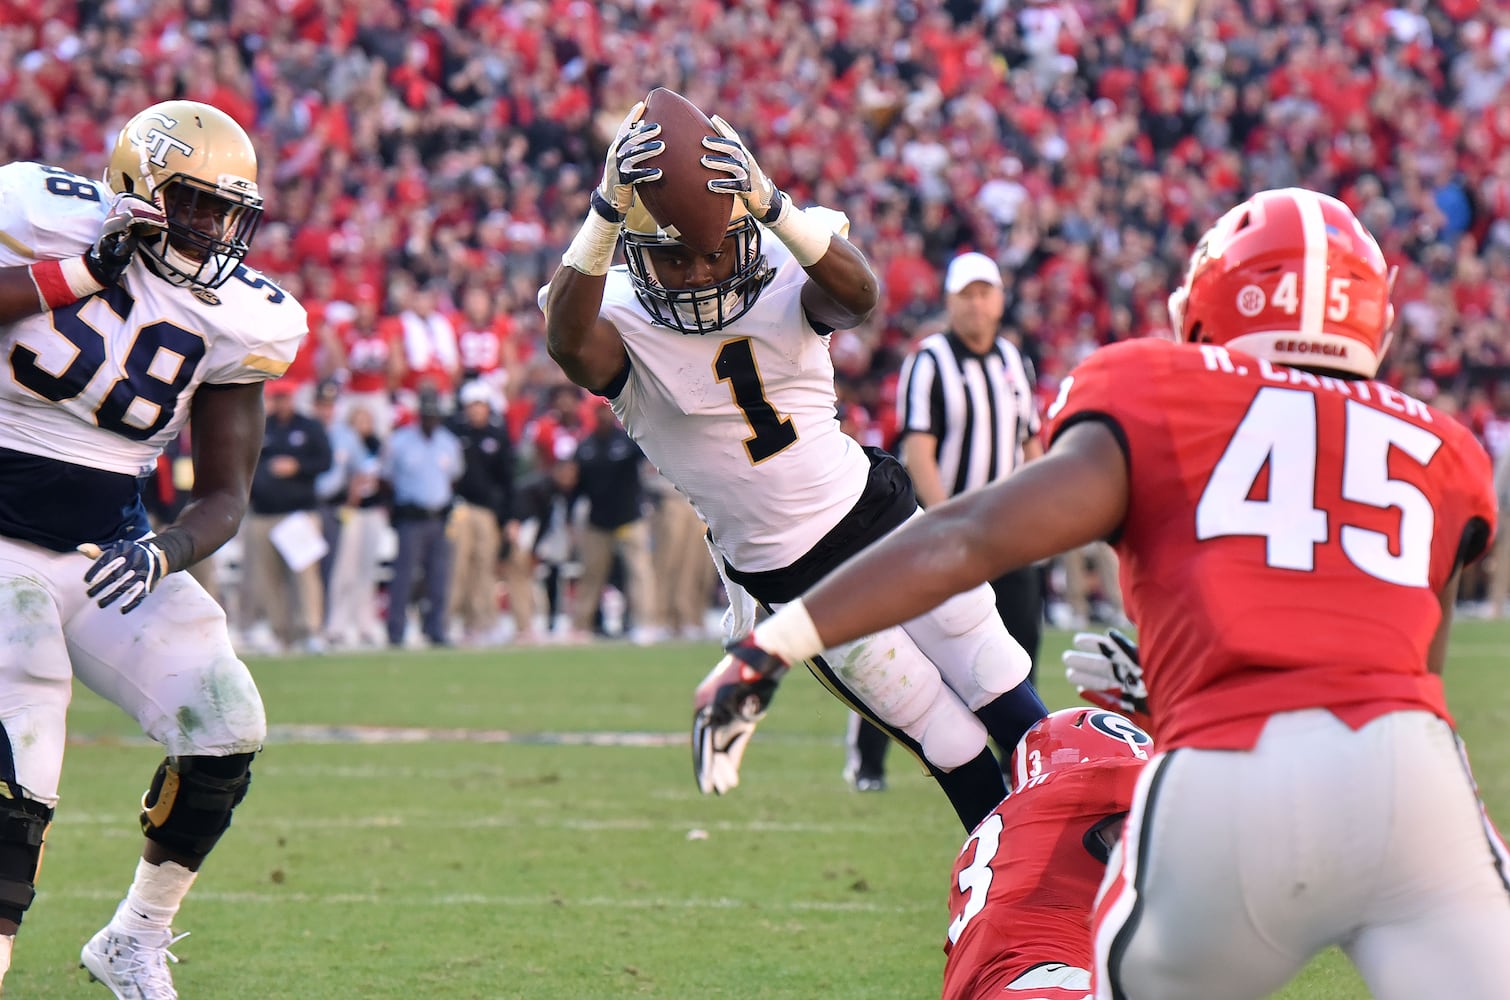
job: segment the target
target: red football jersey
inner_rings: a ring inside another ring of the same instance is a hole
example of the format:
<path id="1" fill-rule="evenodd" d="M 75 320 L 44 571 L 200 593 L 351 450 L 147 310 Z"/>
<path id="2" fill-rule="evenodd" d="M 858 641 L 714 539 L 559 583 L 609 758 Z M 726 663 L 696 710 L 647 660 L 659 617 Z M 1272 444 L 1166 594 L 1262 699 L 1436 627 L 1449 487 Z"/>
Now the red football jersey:
<path id="1" fill-rule="evenodd" d="M 1323 706 L 1355 729 L 1388 710 L 1425 709 L 1449 720 L 1440 678 L 1427 672 L 1428 647 L 1441 621 L 1438 593 L 1453 572 L 1469 521 L 1480 518 L 1492 529 L 1496 510 L 1489 457 L 1460 422 L 1382 383 L 1318 376 L 1212 346 L 1136 339 L 1099 349 L 1066 379 L 1049 416 L 1049 441 L 1078 420 L 1100 419 L 1115 427 L 1127 455 L 1130 503 L 1116 545 L 1127 612 L 1137 624 L 1156 743 L 1162 751 L 1188 745 L 1216 749 L 1251 749 L 1270 714 Z"/>
<path id="2" fill-rule="evenodd" d="M 943 990 L 943 1000 L 964 1000 L 999 995 L 1003 987 L 1037 964 L 1058 963 L 1090 970 L 1093 964 L 1090 918 L 1095 897 L 1107 867 L 1084 846 L 1085 835 L 1106 817 L 1127 812 L 1143 762 L 1129 757 L 1051 771 L 1009 796 L 971 834 L 954 865 Z"/>
<path id="3" fill-rule="evenodd" d="M 376 331 L 364 331 L 353 324 L 349 324 L 340 332 L 347 352 L 348 388 L 353 393 L 382 392 L 388 390 L 390 355 L 397 348 L 390 333 L 380 328 Z"/>

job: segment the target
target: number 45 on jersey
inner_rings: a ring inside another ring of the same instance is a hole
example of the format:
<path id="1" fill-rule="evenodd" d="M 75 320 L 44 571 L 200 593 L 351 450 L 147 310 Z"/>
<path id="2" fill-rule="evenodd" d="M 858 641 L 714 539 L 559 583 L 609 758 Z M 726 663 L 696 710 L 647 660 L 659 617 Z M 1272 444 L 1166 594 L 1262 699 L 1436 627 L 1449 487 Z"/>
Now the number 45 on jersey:
<path id="1" fill-rule="evenodd" d="M 1316 394 L 1304 390 L 1267 386 L 1259 390 L 1205 485 L 1196 510 L 1196 529 L 1199 540 L 1235 535 L 1265 537 L 1267 565 L 1275 568 L 1309 572 L 1315 568 L 1315 547 L 1330 539 L 1330 513 L 1316 506 L 1318 427 Z M 1411 587 L 1428 587 L 1435 514 L 1429 498 L 1411 483 L 1390 476 L 1389 455 L 1397 450 L 1424 467 L 1441 446 L 1441 438 L 1420 426 L 1348 398 L 1346 406 L 1341 498 L 1358 504 L 1400 511 L 1398 537 L 1352 524 L 1341 524 L 1338 541 L 1351 564 L 1379 580 Z M 1252 499 L 1256 482 L 1268 467 L 1267 498 Z"/>

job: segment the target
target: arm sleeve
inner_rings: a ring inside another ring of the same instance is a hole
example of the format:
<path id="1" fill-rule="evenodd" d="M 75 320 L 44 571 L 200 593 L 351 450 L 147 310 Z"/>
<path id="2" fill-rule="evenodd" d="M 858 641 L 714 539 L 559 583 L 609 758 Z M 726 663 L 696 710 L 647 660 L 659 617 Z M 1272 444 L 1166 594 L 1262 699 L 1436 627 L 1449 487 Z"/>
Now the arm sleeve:
<path id="1" fill-rule="evenodd" d="M 259 276 L 252 274 L 250 279 L 238 279 L 244 282 L 264 282 L 256 290 L 261 296 L 242 297 L 240 301 L 228 302 L 220 308 L 247 311 L 234 322 L 234 330 L 228 330 L 216 339 L 204 381 L 213 384 L 250 384 L 279 377 L 290 367 L 308 332 L 307 316 L 303 307 L 294 299 Z"/>
<path id="2" fill-rule="evenodd" d="M 0 266 L 28 265 L 38 260 L 68 258 L 85 252 L 98 237 L 110 192 L 98 183 L 35 163 L 23 161 L 0 165 Z M 56 191 L 49 189 L 50 178 L 57 187 Z"/>

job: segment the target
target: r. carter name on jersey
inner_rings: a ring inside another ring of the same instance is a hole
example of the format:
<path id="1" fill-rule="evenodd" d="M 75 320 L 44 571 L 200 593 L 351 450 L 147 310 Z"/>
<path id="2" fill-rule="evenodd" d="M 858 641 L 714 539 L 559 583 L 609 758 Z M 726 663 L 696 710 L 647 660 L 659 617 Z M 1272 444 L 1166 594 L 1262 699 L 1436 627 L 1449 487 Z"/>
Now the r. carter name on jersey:
<path id="1" fill-rule="evenodd" d="M 1315 374 L 1299 369 L 1276 365 L 1264 359 L 1245 358 L 1240 362 L 1234 359 L 1225 348 L 1209 344 L 1199 346 L 1207 370 L 1243 376 L 1249 375 L 1249 364 L 1254 365 L 1260 377 L 1267 381 L 1296 386 L 1302 386 L 1334 392 L 1365 402 L 1375 403 L 1389 410 L 1417 418 L 1426 423 L 1434 423 L 1431 411 L 1424 403 L 1385 384 L 1359 379 L 1355 380 Z"/>

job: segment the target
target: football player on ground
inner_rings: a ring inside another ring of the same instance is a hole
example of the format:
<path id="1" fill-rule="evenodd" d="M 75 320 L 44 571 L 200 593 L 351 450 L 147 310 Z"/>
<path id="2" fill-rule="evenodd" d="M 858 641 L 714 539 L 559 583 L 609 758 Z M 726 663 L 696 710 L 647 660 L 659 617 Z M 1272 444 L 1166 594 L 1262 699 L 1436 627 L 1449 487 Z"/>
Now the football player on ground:
<path id="1" fill-rule="evenodd" d="M 819 650 L 913 617 L 967 587 L 1103 537 L 1121 554 L 1129 616 L 1139 623 L 1147 698 L 1159 752 L 1144 770 L 1094 918 L 1098 997 L 1152 1000 L 1263 997 L 1280 988 L 1320 949 L 1339 945 L 1378 998 L 1506 997 L 1504 944 L 1510 940 L 1510 858 L 1485 814 L 1447 711 L 1441 676 L 1461 567 L 1484 554 L 1496 516 L 1488 456 L 1462 424 L 1373 378 L 1390 337 L 1390 272 L 1376 242 L 1343 203 L 1305 189 L 1263 191 L 1223 216 L 1201 240 L 1170 310 L 1180 343 L 1149 338 L 1099 349 L 1067 378 L 1049 414 L 1049 453 L 1009 479 L 943 505 L 871 549 L 758 627 L 737 656 L 753 682 Z"/>
<path id="2" fill-rule="evenodd" d="M 543 296 L 550 354 L 573 381 L 609 399 L 616 415 L 653 464 L 692 502 L 709 528 L 715 555 L 731 582 L 769 609 L 789 601 L 844 560 L 919 513 L 910 482 L 896 459 L 843 435 L 838 422 L 828 334 L 861 323 L 877 303 L 877 280 L 861 253 L 845 237 L 847 218 L 826 208 L 800 209 L 769 181 L 731 127 L 715 117 L 717 135 L 704 139 L 704 164 L 729 176 L 706 182 L 711 190 L 736 195 L 723 246 L 715 254 L 696 254 L 660 230 L 635 192 L 635 185 L 659 178 L 660 125 L 643 121 L 641 104 L 622 122 L 586 220 Z M 1030 661 L 996 615 L 991 590 L 983 584 L 905 622 L 803 656 L 828 687 L 919 756 L 947 794 L 966 829 L 972 829 L 1001 801 L 1006 786 L 987 736 L 1010 748 L 1045 710 L 1026 679 Z M 736 700 L 714 698 L 739 672 L 723 664 L 697 689 L 693 745 L 696 777 L 701 791 L 723 793 L 736 786 L 741 755 L 778 679 L 769 673 Z M 621 236 L 627 265 L 609 266 Z"/>
<path id="3" fill-rule="evenodd" d="M 34 162 L 0 166 L 0 321 L 5 351 L 0 387 L 0 898 L 0 971 L 8 967 L 15 931 L 32 899 L 44 839 L 57 802 L 73 678 L 130 714 L 167 752 L 142 800 L 141 827 L 146 839 L 133 883 L 112 920 L 82 950 L 82 964 L 120 998 L 176 998 L 167 963 L 172 921 L 206 856 L 226 829 L 250 782 L 250 764 L 265 735 L 264 709 L 250 673 L 233 652 L 223 611 L 184 568 L 212 554 L 237 531 L 263 434 L 262 382 L 286 369 L 306 331 L 305 311 L 292 297 L 241 263 L 261 215 L 254 149 L 233 119 L 207 104 L 172 100 L 133 116 L 115 143 L 103 183 Z M 193 422 L 194 498 L 175 522 L 150 536 L 137 480 L 190 418 Z"/>
<path id="4" fill-rule="evenodd" d="M 1018 996 L 1025 1000 L 1085 1000 L 1090 989 L 1092 960 L 1090 921 L 1095 897 L 1130 805 L 1139 773 L 1152 753 L 1150 736 L 1121 715 L 1100 709 L 1074 708 L 1054 712 L 1033 726 L 1010 755 L 1011 794 L 970 834 L 955 863 L 952 875 L 943 1000 L 978 1000 Z"/>

